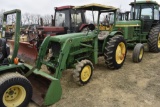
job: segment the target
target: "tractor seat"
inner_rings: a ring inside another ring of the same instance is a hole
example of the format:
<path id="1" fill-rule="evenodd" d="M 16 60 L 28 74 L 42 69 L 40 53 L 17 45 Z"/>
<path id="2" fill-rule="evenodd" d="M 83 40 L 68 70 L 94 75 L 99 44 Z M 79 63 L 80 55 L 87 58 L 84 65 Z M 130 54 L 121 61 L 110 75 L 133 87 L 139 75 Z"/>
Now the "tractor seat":
<path id="1" fill-rule="evenodd" d="M 6 43 L 6 39 L 2 38 L 0 38 L 0 63 L 4 63 L 4 59 L 5 59 L 9 56 L 10 52 L 10 48 Z"/>

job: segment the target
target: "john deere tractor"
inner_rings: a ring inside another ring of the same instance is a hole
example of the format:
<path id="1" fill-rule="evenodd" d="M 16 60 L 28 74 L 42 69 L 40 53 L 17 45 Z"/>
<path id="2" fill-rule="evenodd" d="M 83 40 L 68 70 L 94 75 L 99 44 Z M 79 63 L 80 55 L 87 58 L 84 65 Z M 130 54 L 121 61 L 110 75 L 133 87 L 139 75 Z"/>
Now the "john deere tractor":
<path id="1" fill-rule="evenodd" d="M 134 62 L 139 62 L 142 60 L 144 52 L 144 44 L 147 44 L 150 52 L 154 52 L 156 53 L 160 51 L 160 33 L 159 8 L 159 4 L 155 1 L 148 0 L 144 1 L 140 1 L 132 2 L 130 3 L 131 7 L 130 20 L 128 21 L 117 21 L 114 29 L 112 30 L 115 31 L 120 31 L 123 35 L 127 43 L 127 47 L 134 47 L 133 55 L 132 57 Z"/>
<path id="2" fill-rule="evenodd" d="M 19 70 L 21 69 L 23 71 L 25 67 L 23 63 L 19 63 L 19 61 L 17 57 L 19 42 L 20 29 L 21 11 L 17 9 L 15 10 L 9 11 L 4 13 L 3 17 L 3 21 L 2 38 L 0 38 L 0 107 L 26 107 L 26 106 L 29 102 L 32 96 L 32 86 L 29 80 L 24 76 L 23 76 L 21 71 Z M 13 53 L 14 54 L 10 55 L 10 48 L 7 44 L 7 42 L 5 38 L 4 38 L 6 33 L 4 32 L 6 31 L 7 15 L 12 14 L 16 13 L 16 21 L 15 26 L 16 24 L 15 33 L 15 41 Z"/>
<path id="3" fill-rule="evenodd" d="M 106 64 L 109 68 L 116 69 L 121 68 L 125 60 L 126 56 L 126 43 L 122 35 L 117 31 L 111 32 L 109 35 L 99 39 L 100 25 L 99 23 L 100 15 L 105 12 L 112 12 L 116 15 L 117 8 L 110 6 L 102 5 L 93 3 L 86 5 L 74 7 L 74 9 L 87 10 L 94 11 L 98 11 L 98 19 L 97 24 L 98 26 L 95 30 L 95 25 L 91 24 L 88 25 L 88 30 L 85 34 L 84 32 L 78 33 L 74 33 L 62 35 L 54 36 L 46 36 L 41 45 L 39 49 L 38 56 L 36 62 L 34 66 L 24 63 L 22 60 L 17 58 L 18 49 L 19 45 L 20 23 L 20 10 L 14 10 L 10 12 L 5 12 L 3 22 L 3 32 L 5 32 L 5 28 L 6 20 L 8 14 L 16 12 L 17 14 L 15 34 L 15 39 L 13 53 L 12 55 L 9 55 L 9 48 L 6 43 L 6 40 L 3 38 L 0 39 L 1 42 L 0 47 L 0 53 L 1 57 L 0 62 L 1 66 L 0 67 L 0 89 L 2 89 L 0 92 L 0 107 L 20 106 L 25 107 L 29 103 L 31 96 L 33 101 L 40 105 L 49 105 L 53 104 L 59 100 L 60 100 L 62 94 L 62 90 L 60 82 L 60 78 L 62 77 L 62 73 L 64 70 L 72 68 L 73 70 L 73 77 L 76 83 L 80 85 L 85 85 L 90 81 L 93 74 L 93 69 L 94 69 L 93 65 L 98 63 L 98 56 L 104 56 Z M 51 48 L 52 52 L 49 58 L 46 61 L 45 56 L 48 48 Z M 46 72 L 42 69 L 42 65 L 47 67 L 48 71 Z M 113 27 L 115 24 L 114 20 Z M 33 97 L 32 94 L 32 89 L 33 91 Z M 6 35 L 1 35 L 3 37 Z M 113 19 L 116 20 L 116 18 Z"/>

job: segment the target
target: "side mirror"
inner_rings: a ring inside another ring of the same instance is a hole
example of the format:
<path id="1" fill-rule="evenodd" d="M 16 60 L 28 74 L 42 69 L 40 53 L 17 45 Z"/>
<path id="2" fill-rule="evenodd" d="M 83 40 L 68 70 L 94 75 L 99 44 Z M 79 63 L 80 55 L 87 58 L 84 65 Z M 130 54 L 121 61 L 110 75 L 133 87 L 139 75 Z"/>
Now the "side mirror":
<path id="1" fill-rule="evenodd" d="M 89 30 L 93 31 L 95 28 L 94 24 L 89 24 L 88 26 Z"/>

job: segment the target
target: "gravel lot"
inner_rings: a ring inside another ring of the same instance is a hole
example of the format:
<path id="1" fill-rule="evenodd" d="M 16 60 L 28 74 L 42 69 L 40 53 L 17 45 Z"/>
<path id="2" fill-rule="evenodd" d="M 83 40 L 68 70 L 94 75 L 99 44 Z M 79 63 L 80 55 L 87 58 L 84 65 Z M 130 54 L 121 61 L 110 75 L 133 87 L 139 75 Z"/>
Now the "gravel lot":
<path id="1" fill-rule="evenodd" d="M 145 52 L 143 59 L 141 63 L 133 63 L 131 57 L 132 59 L 132 51 L 128 51 L 126 60 L 122 68 L 121 68 L 117 70 L 112 70 L 108 69 L 104 63 L 104 61 L 103 57 L 99 57 L 99 62 L 98 64 L 93 67 L 95 67 L 93 75 L 91 80 L 87 85 L 83 86 L 78 86 L 73 82 L 72 75 L 72 70 L 67 70 L 63 72 L 63 76 L 61 80 L 61 81 L 63 92 L 61 100 L 55 104 L 48 107 L 159 107 L 160 105 L 160 68 L 159 64 L 160 60 L 159 55 L 160 57 L 160 53 L 153 53 Z M 38 107 L 35 103 L 31 102 L 28 107 Z"/>

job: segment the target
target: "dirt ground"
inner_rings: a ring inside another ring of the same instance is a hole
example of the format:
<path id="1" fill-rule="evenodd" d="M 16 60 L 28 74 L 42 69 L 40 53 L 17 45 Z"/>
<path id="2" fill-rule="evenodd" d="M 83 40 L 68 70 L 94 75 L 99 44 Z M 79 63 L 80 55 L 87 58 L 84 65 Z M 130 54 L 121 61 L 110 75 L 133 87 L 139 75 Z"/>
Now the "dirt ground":
<path id="1" fill-rule="evenodd" d="M 160 60 L 159 55 L 160 57 L 160 53 L 151 53 L 145 52 L 143 59 L 141 63 L 133 63 L 131 57 L 132 59 L 132 51 L 128 51 L 126 60 L 122 68 L 117 70 L 112 70 L 108 69 L 104 63 L 104 61 L 103 57 L 98 58 L 100 59 L 98 64 L 93 67 L 95 67 L 93 75 L 91 80 L 87 85 L 83 86 L 79 86 L 74 83 L 72 77 L 72 72 L 71 70 L 67 70 L 63 72 L 63 76 L 61 80 L 61 81 L 63 92 L 61 100 L 55 104 L 48 107 L 160 107 L 160 68 L 159 64 Z M 32 102 L 31 102 L 28 107 L 39 107 Z"/>

